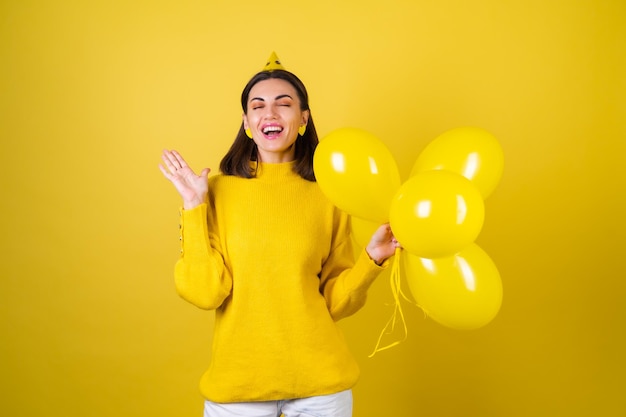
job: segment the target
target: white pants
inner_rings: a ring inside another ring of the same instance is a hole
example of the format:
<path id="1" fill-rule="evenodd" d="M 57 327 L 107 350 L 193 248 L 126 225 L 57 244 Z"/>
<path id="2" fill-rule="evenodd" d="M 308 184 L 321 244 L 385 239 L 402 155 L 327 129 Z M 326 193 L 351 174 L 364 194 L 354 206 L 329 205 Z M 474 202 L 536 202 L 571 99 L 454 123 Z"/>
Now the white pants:
<path id="1" fill-rule="evenodd" d="M 278 417 L 282 414 L 286 417 L 352 417 L 352 390 L 347 390 L 331 395 L 319 396 L 297 399 L 277 401 L 230 403 L 216 403 L 209 401 L 205 401 L 204 417 Z"/>

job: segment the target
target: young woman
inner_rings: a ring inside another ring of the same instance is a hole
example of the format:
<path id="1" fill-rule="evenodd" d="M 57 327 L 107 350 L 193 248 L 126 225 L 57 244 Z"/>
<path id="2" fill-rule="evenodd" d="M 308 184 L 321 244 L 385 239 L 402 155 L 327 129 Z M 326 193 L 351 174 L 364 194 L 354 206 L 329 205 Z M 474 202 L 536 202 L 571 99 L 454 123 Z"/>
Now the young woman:
<path id="1" fill-rule="evenodd" d="M 336 322 L 358 311 L 365 303 L 368 289 L 398 245 L 388 225 L 380 226 L 356 261 L 351 242 L 349 216 L 335 207 L 321 192 L 313 174 L 313 156 L 318 140 L 309 107 L 307 89 L 295 75 L 282 69 L 261 71 L 249 81 L 242 93 L 243 120 L 237 137 L 220 165 L 221 174 L 208 177 L 208 167 L 196 174 L 177 151 L 164 150 L 160 168 L 166 178 L 171 181 L 183 199 L 181 222 L 182 254 L 175 268 L 176 289 L 182 297 L 200 308 L 216 310 L 211 364 L 199 383 L 205 399 L 205 416 L 320 416 L 347 417 L 352 415 L 351 389 L 356 382 L 359 371 Z"/>

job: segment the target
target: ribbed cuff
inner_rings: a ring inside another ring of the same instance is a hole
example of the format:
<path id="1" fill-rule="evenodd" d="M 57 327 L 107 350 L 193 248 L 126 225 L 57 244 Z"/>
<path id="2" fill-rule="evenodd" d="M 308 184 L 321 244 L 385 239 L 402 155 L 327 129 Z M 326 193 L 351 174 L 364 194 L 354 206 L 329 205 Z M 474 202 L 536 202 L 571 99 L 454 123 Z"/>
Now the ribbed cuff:
<path id="1" fill-rule="evenodd" d="M 192 209 L 186 210 L 181 209 L 180 229 L 182 245 L 181 250 L 183 257 L 194 259 L 205 259 L 209 254 L 209 244 L 207 220 L 207 204 L 203 203 Z"/>

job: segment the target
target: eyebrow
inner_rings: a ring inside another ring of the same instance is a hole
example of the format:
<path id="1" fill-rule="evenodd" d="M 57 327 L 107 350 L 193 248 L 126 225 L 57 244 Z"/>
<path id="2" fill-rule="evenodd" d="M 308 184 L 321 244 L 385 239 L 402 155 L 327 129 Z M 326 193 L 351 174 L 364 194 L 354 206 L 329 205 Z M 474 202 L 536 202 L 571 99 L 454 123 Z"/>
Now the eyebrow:
<path id="1" fill-rule="evenodd" d="M 284 98 L 288 98 L 293 100 L 293 98 L 288 94 L 283 94 L 275 97 L 275 100 L 278 100 Z M 265 101 L 264 98 L 258 97 L 254 97 L 250 99 L 249 102 L 256 101 Z"/>

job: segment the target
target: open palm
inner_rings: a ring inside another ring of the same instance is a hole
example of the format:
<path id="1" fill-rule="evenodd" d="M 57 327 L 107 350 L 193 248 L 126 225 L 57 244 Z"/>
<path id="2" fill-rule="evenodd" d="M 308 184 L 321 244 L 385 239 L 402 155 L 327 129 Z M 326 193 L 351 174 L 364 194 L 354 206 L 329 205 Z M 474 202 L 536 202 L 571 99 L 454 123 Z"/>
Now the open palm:
<path id="1" fill-rule="evenodd" d="M 182 156 L 176 150 L 164 150 L 162 154 L 163 165 L 159 165 L 160 170 L 167 179 L 172 182 L 176 189 L 183 199 L 183 208 L 190 209 L 207 201 L 209 168 L 205 168 L 197 175 L 188 165 Z"/>

